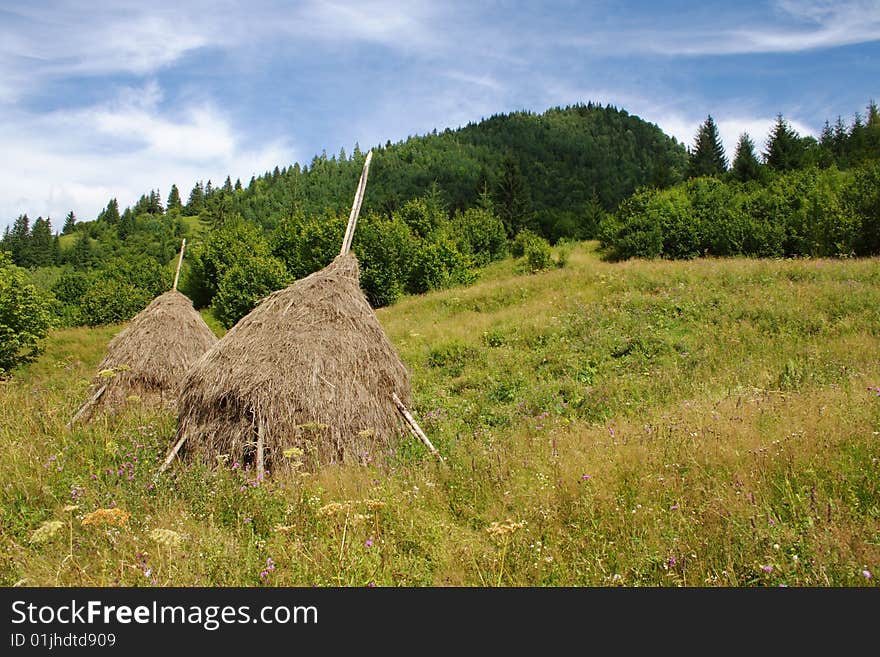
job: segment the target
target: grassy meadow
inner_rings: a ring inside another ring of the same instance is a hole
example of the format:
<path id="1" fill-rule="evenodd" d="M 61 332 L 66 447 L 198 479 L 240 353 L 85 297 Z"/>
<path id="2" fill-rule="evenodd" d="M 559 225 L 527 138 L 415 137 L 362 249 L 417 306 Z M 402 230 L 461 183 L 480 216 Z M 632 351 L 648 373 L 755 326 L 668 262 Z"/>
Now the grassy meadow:
<path id="1" fill-rule="evenodd" d="M 210 467 L 179 462 L 157 480 L 153 475 L 175 432 L 174 414 L 147 411 L 134 398 L 122 412 L 67 429 L 64 425 L 87 397 L 89 380 L 118 326 L 54 331 L 42 357 L 0 384 L 0 582 L 7 586 L 430 586 L 875 586 L 880 572 L 880 260 L 723 260 L 602 262 L 592 242 L 575 245 L 565 267 L 530 276 L 509 259 L 486 268 L 475 285 L 411 297 L 377 313 L 412 375 L 415 416 L 447 462 L 439 465 L 418 442 L 406 435 L 395 453 L 368 466 L 336 466 L 282 480 L 257 481 L 253 472 L 227 462 Z"/>

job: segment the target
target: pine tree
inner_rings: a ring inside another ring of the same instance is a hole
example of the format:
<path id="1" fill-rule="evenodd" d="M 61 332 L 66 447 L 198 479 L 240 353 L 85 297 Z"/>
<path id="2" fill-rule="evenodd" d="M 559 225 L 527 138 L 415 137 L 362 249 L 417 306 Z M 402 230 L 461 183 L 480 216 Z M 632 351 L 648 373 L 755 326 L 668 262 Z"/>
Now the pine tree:
<path id="1" fill-rule="evenodd" d="M 512 238 L 522 230 L 531 227 L 532 221 L 532 204 L 531 197 L 527 182 L 520 169 L 518 162 L 511 156 L 507 156 L 502 163 L 501 173 L 495 188 L 495 206 L 498 216 L 504 224 L 508 237 Z"/>
<path id="2" fill-rule="evenodd" d="M 94 256 L 88 233 L 88 231 L 82 230 L 77 233 L 76 239 L 71 253 L 70 260 L 75 270 L 85 270 L 91 267 L 94 261 Z"/>
<path id="3" fill-rule="evenodd" d="M 65 218 L 65 222 L 62 229 L 62 234 L 66 235 L 74 231 L 76 223 L 76 218 L 72 209 Z"/>
<path id="4" fill-rule="evenodd" d="M 54 264 L 52 254 L 52 233 L 51 222 L 49 218 L 44 219 L 41 215 L 34 223 L 31 233 L 31 261 L 34 266 L 45 266 Z"/>
<path id="5" fill-rule="evenodd" d="M 239 192 L 243 190 L 242 184 L 240 178 L 237 178 L 233 188 L 235 192 Z"/>
<path id="6" fill-rule="evenodd" d="M 233 189 L 232 182 L 230 176 L 228 175 L 224 182 L 223 186 L 222 187 L 223 192 L 228 193 L 232 193 Z"/>
<path id="7" fill-rule="evenodd" d="M 803 165 L 805 153 L 804 145 L 797 133 L 790 126 L 783 116 L 779 113 L 766 145 L 767 149 L 763 154 L 768 167 L 778 171 L 787 171 L 799 168 Z"/>
<path id="8" fill-rule="evenodd" d="M 133 211 L 131 208 L 127 208 L 121 215 L 117 228 L 117 233 L 120 239 L 124 240 L 134 232 L 136 224 L 135 214 L 137 210 Z M 142 201 L 147 200 L 142 197 Z"/>
<path id="9" fill-rule="evenodd" d="M 689 178 L 704 176 L 719 176 L 727 170 L 727 161 L 717 127 L 711 115 L 708 115 L 707 119 L 700 127 L 695 138 L 695 147 L 689 154 L 688 173 Z"/>
<path id="10" fill-rule="evenodd" d="M 105 222 L 112 225 L 118 224 L 120 217 L 118 203 L 116 198 L 112 198 L 105 209 L 98 215 L 97 220 L 101 222 Z"/>
<path id="11" fill-rule="evenodd" d="M 736 148 L 734 160 L 731 169 L 733 178 L 741 182 L 759 179 L 761 175 L 761 164 L 756 155 L 754 142 L 747 133 L 743 133 L 740 137 Z"/>
<path id="12" fill-rule="evenodd" d="M 189 216 L 194 216 L 199 214 L 204 208 L 204 202 L 205 198 L 204 189 L 202 182 L 198 181 L 191 190 L 186 207 L 186 214 Z"/>
<path id="13" fill-rule="evenodd" d="M 31 240 L 30 221 L 27 214 L 21 214 L 15 221 L 10 232 L 8 241 L 14 264 L 24 267 L 30 267 L 33 263 L 33 256 L 31 246 Z"/>
<path id="14" fill-rule="evenodd" d="M 172 184 L 166 204 L 166 211 L 178 210 L 182 210 L 182 204 L 178 188 L 177 188 L 176 184 Z"/>

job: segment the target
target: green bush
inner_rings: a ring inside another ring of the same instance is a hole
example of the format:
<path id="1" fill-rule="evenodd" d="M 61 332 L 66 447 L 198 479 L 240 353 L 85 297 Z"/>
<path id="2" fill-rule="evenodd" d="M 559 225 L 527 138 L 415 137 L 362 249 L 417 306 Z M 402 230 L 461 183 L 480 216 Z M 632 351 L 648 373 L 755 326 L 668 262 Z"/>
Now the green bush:
<path id="1" fill-rule="evenodd" d="M 212 312 L 225 328 L 229 328 L 253 309 L 268 294 L 285 286 L 291 281 L 284 264 L 275 257 L 258 255 L 237 261 L 225 271 L 219 283 L 217 292 L 212 303 Z"/>
<path id="2" fill-rule="evenodd" d="M 418 294 L 459 284 L 468 284 L 476 278 L 471 268 L 472 262 L 468 254 L 462 253 L 453 239 L 441 233 L 433 235 L 431 241 L 423 240 L 418 244 L 407 287 L 408 292 Z"/>
<path id="3" fill-rule="evenodd" d="M 240 219 L 231 219 L 210 232 L 205 242 L 195 245 L 188 255 L 189 269 L 179 286 L 182 292 L 190 298 L 196 308 L 203 308 L 209 305 L 218 291 L 219 282 L 231 266 L 250 257 L 270 257 L 270 249 L 261 229 L 253 224 L 245 222 Z"/>
<path id="4" fill-rule="evenodd" d="M 122 322 L 129 320 L 149 304 L 153 297 L 149 292 L 130 283 L 101 275 L 95 277 L 88 289 L 81 299 L 79 320 L 86 325 L 93 326 Z"/>
<path id="5" fill-rule="evenodd" d="M 355 236 L 353 247 L 359 258 L 361 274 L 361 285 L 368 300 L 374 308 L 393 304 L 403 293 L 411 272 L 413 256 L 416 246 L 416 241 L 408 225 L 396 216 L 390 219 L 371 213 L 359 221 Z"/>
<path id="6" fill-rule="evenodd" d="M 0 377 L 15 366 L 30 361 L 40 353 L 41 347 L 40 342 L 45 336 L 51 324 L 49 306 L 48 302 L 35 287 L 27 282 L 27 276 L 25 271 L 13 265 L 7 254 L 0 252 Z"/>
<path id="7" fill-rule="evenodd" d="M 481 208 L 470 208 L 462 212 L 457 212 L 453 220 L 453 227 L 460 240 L 462 251 L 468 252 L 471 256 L 475 265 L 482 266 L 504 257 L 507 252 L 507 239 L 503 222 L 489 210 Z"/>
<path id="8" fill-rule="evenodd" d="M 300 213 L 282 220 L 272 234 L 271 243 L 272 254 L 284 263 L 289 274 L 295 279 L 300 279 L 328 265 L 339 253 L 347 222 L 347 217 L 329 213 L 306 217 Z"/>

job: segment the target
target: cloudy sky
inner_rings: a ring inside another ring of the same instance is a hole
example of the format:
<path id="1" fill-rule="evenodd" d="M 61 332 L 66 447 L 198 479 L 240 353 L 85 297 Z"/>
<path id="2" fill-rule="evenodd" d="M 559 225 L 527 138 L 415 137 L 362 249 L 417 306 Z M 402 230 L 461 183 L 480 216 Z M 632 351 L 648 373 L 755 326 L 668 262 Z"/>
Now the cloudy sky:
<path id="1" fill-rule="evenodd" d="M 760 147 L 776 114 L 781 112 L 801 134 L 818 134 L 825 120 L 850 119 L 872 99 L 880 101 L 880 0 L 717 2 L 711 0 L 554 2 L 344 0 L 167 2 L 2 0 L 0 14 L 0 228 L 20 214 L 51 216 L 56 231 L 71 208 L 81 220 L 91 219 L 114 196 L 123 208 L 154 188 L 165 198 L 173 182 L 185 197 L 196 180 L 249 179 L 277 166 L 308 162 L 317 153 L 372 146 L 521 109 L 536 111 L 590 100 L 627 109 L 690 145 L 699 124 L 711 113 L 718 124 L 730 158 L 738 135 L 746 130 Z"/>

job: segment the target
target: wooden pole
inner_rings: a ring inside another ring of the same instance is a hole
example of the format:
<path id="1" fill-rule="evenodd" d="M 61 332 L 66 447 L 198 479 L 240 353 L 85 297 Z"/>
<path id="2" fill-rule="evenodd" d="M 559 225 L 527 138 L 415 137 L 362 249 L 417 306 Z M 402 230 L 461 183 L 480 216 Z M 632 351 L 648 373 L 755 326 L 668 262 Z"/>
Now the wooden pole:
<path id="1" fill-rule="evenodd" d="M 428 449 L 440 462 L 445 463 L 444 459 L 430 441 L 418 425 L 413 417 L 399 398 L 396 393 L 392 392 L 392 397 L 399 411 L 406 421 L 410 429 L 413 433 Z"/>
<path id="2" fill-rule="evenodd" d="M 183 434 L 172 447 L 161 464 L 157 472 L 157 476 L 166 470 L 174 459 L 185 441 L 187 437 L 187 434 Z"/>
<path id="3" fill-rule="evenodd" d="M 175 275 L 173 285 L 173 290 L 177 290 L 179 276 L 181 268 L 184 252 L 186 242 L 186 238 L 183 238 L 178 261 Z"/>
<path id="4" fill-rule="evenodd" d="M 368 151 L 352 206 L 342 246 L 340 251 L 340 255 L 344 255 L 349 251 L 353 238 L 356 223 L 364 197 L 370 163 L 372 156 L 372 151 Z"/>
<path id="5" fill-rule="evenodd" d="M 257 474 L 258 480 L 263 481 L 265 474 L 264 447 L 264 425 L 261 417 L 258 417 L 257 457 Z"/>
<path id="6" fill-rule="evenodd" d="M 105 384 L 82 406 L 66 425 L 67 428 L 71 427 L 87 409 L 97 402 L 106 390 L 108 384 Z"/>

